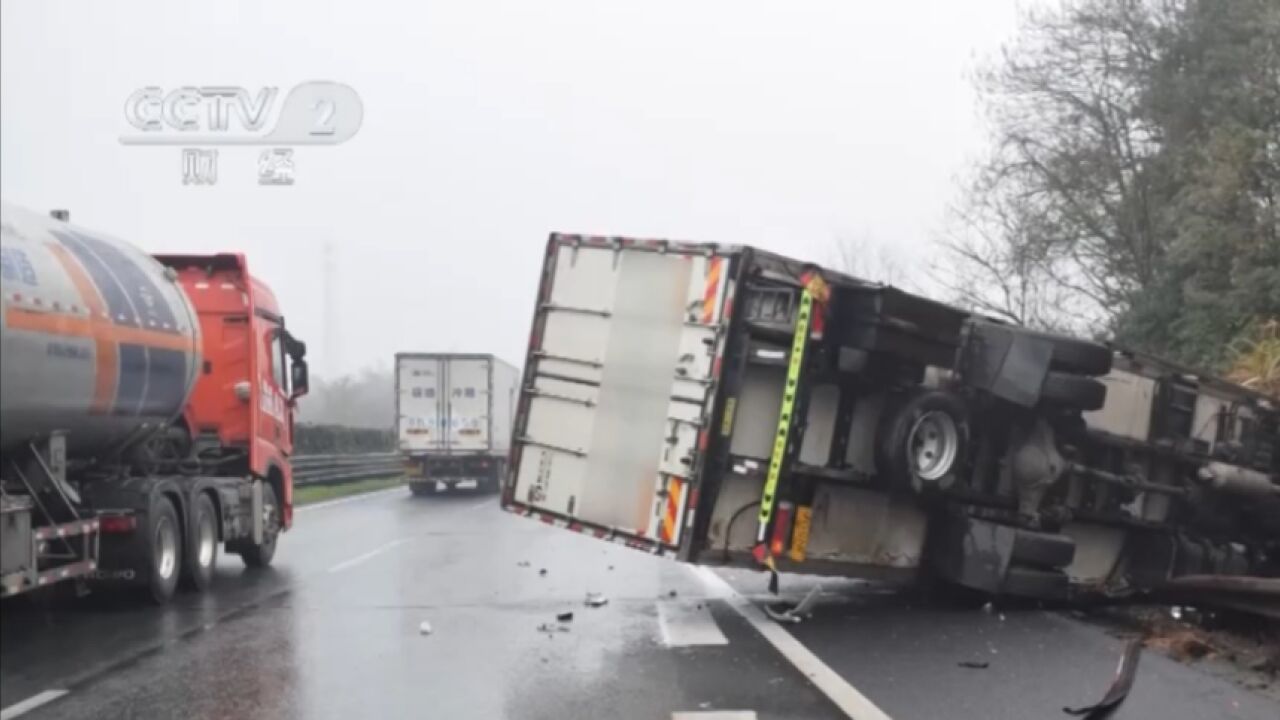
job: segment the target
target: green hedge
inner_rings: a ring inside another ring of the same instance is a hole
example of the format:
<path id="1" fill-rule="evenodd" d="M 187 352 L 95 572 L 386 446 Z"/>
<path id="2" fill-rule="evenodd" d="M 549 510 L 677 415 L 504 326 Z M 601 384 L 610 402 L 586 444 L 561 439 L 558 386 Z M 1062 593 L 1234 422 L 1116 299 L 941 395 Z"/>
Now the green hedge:
<path id="1" fill-rule="evenodd" d="M 395 436 L 393 431 L 389 429 L 356 428 L 337 425 L 303 423 L 295 426 L 295 452 L 299 454 L 344 454 L 390 452 L 395 449 Z"/>

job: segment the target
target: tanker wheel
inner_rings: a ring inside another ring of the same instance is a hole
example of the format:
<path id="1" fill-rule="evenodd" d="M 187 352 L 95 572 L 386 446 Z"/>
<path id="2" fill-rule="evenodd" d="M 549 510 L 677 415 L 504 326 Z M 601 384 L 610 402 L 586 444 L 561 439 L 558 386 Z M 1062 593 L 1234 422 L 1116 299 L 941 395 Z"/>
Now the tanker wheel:
<path id="1" fill-rule="evenodd" d="M 429 485 L 427 482 L 410 482 L 409 485 L 410 490 L 413 496 L 425 496 L 430 494 L 434 489 L 434 483 Z"/>
<path id="2" fill-rule="evenodd" d="M 213 502 L 207 494 L 200 493 L 195 500 L 190 520 L 190 537 L 181 579 L 183 588 L 203 593 L 212 584 L 218 549 L 217 517 Z"/>
<path id="3" fill-rule="evenodd" d="M 280 512 L 274 489 L 270 483 L 263 482 L 263 542 L 257 545 L 249 544 L 238 551 L 246 566 L 253 568 L 260 568 L 269 566 L 274 556 L 280 530 Z"/>
<path id="4" fill-rule="evenodd" d="M 148 531 L 149 577 L 147 592 L 149 599 L 156 604 L 162 605 L 168 602 L 173 596 L 178 583 L 182 556 L 182 545 L 180 527 L 177 512 L 171 500 L 162 497 L 156 500 L 152 510 Z"/>

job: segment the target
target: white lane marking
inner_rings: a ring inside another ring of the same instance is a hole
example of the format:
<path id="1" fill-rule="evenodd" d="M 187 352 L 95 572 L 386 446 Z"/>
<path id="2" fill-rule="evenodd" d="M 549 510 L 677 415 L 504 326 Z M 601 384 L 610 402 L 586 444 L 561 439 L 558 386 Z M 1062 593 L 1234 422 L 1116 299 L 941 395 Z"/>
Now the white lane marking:
<path id="1" fill-rule="evenodd" d="M 711 594 L 726 602 L 751 625 L 785 658 L 804 675 L 846 715 L 857 720 L 890 720 L 889 716 L 827 665 L 784 628 L 768 618 L 762 610 L 740 594 L 710 568 L 703 566 L 686 566 L 697 575 Z"/>
<path id="2" fill-rule="evenodd" d="M 63 689 L 53 689 L 43 691 L 31 697 L 0 710 L 0 720 L 11 720 L 39 707 L 66 695 L 70 691 Z"/>
<path id="3" fill-rule="evenodd" d="M 757 720 L 757 714 L 753 711 L 710 710 L 712 711 L 677 711 L 672 714 L 672 720 Z"/>
<path id="4" fill-rule="evenodd" d="M 389 494 L 398 491 L 404 492 L 403 486 L 397 486 L 388 489 L 370 492 L 348 497 L 299 506 L 294 509 L 295 514 L 317 509 L 371 499 Z"/>
<path id="5" fill-rule="evenodd" d="M 326 572 L 335 573 L 356 565 L 379 555 L 403 543 L 408 541 L 409 537 L 391 541 L 360 555 L 338 563 L 329 568 Z"/>
<path id="6" fill-rule="evenodd" d="M 497 500 L 493 498 L 488 498 L 477 503 L 468 506 L 465 510 L 472 510 L 481 508 L 487 506 L 497 506 Z"/>
<path id="7" fill-rule="evenodd" d="M 727 645 L 728 640 L 718 627 L 706 603 L 701 603 L 701 608 L 689 604 L 661 601 L 657 603 L 658 621 L 662 644 L 671 647 Z"/>

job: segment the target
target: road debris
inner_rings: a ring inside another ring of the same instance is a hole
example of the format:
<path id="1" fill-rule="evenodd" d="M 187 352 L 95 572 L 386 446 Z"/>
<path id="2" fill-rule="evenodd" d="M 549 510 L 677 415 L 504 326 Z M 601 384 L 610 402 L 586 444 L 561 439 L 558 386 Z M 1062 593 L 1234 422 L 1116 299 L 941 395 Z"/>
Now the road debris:
<path id="1" fill-rule="evenodd" d="M 569 611 L 565 611 L 556 615 L 556 620 L 563 623 L 572 621 L 574 616 L 573 612 Z"/>
<path id="2" fill-rule="evenodd" d="M 677 591 L 673 589 L 668 592 L 668 597 L 674 598 L 677 597 Z"/>
<path id="3" fill-rule="evenodd" d="M 517 566 L 520 567 L 531 567 L 531 563 L 526 560 L 522 560 L 517 562 Z"/>
<path id="4" fill-rule="evenodd" d="M 541 568 L 539 571 L 539 575 L 541 576 L 545 576 L 549 573 L 548 572 L 546 568 Z"/>
<path id="5" fill-rule="evenodd" d="M 421 635 L 430 635 L 432 632 L 432 628 L 429 622 L 424 621 L 419 624 L 419 631 Z"/>
<path id="6" fill-rule="evenodd" d="M 1099 720 L 1109 715 L 1111 711 L 1124 701 L 1132 688 L 1142 647 L 1142 640 L 1133 638 L 1128 643 L 1122 656 L 1111 685 L 1101 700 L 1092 705 L 1076 708 L 1063 707 L 1063 711 L 1071 715 L 1082 716 L 1087 720 Z"/>
<path id="7" fill-rule="evenodd" d="M 987 669 L 990 665 L 990 663 L 986 661 L 961 661 L 957 663 L 959 667 L 971 669 Z"/>
<path id="8" fill-rule="evenodd" d="M 608 604 L 608 598 L 602 593 L 596 593 L 588 592 L 585 599 L 584 604 L 588 607 L 598 608 Z"/>
<path id="9" fill-rule="evenodd" d="M 821 590 L 821 585 L 815 585 L 798 604 L 793 607 L 764 605 L 764 609 L 767 615 L 779 623 L 798 623 L 812 615 L 812 609 Z M 778 607 L 784 608 L 779 611 Z"/>
<path id="10" fill-rule="evenodd" d="M 537 630 L 548 634 L 559 633 L 565 633 L 570 632 L 570 627 L 561 624 L 543 623 L 538 626 Z"/>

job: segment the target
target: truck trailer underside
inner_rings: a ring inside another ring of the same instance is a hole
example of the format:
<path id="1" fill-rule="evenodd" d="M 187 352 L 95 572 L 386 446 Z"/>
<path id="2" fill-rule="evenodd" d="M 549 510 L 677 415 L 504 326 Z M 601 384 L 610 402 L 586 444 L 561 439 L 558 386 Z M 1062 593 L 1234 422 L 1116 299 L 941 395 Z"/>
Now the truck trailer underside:
<path id="1" fill-rule="evenodd" d="M 1000 323 L 944 304 L 751 248 L 554 234 L 549 243 L 524 375 L 504 508 L 684 561 L 907 582 L 929 575 L 989 593 L 1056 599 L 1124 595 L 1171 586 L 1186 577 L 1275 577 L 1280 556 L 1280 411 L 1275 400 L 1206 375 L 1119 348 Z"/>

